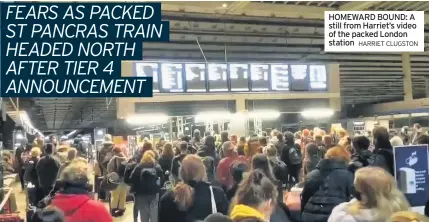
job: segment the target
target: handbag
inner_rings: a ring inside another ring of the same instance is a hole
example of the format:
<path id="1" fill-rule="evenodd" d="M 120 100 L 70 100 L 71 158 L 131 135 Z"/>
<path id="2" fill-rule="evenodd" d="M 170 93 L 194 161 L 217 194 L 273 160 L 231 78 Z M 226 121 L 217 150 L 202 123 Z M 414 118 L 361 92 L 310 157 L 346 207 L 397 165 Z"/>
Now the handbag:
<path id="1" fill-rule="evenodd" d="M 215 200 L 212 186 L 208 187 L 210 188 L 211 196 L 211 200 L 212 214 L 213 214 L 217 213 L 217 209 L 216 202 Z"/>
<path id="2" fill-rule="evenodd" d="M 100 189 L 106 191 L 110 191 L 115 190 L 118 186 L 120 182 L 120 180 L 119 175 L 115 172 L 114 172 L 106 175 L 103 179 L 100 186 Z"/>

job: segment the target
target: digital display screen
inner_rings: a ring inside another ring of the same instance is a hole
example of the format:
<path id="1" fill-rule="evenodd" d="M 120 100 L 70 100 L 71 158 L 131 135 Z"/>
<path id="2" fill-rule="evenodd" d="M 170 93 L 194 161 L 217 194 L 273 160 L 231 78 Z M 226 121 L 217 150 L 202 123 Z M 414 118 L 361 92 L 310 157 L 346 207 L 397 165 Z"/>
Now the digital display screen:
<path id="1" fill-rule="evenodd" d="M 206 92 L 206 65 L 204 64 L 186 64 L 185 67 L 186 80 L 187 88 L 187 92 Z"/>
<path id="2" fill-rule="evenodd" d="M 212 92 L 219 92 L 228 91 L 227 72 L 227 64 L 208 64 L 208 71 L 209 91 Z"/>
<path id="3" fill-rule="evenodd" d="M 309 89 L 309 79 L 307 74 L 308 72 L 308 66 L 306 65 L 291 65 L 290 68 L 291 68 L 290 83 L 290 90 L 295 91 L 308 91 Z"/>
<path id="4" fill-rule="evenodd" d="M 161 75 L 162 79 L 161 80 L 162 86 L 162 90 L 166 92 L 183 92 L 183 81 L 182 76 L 183 69 L 182 64 L 172 63 L 162 63 L 161 66 Z"/>
<path id="5" fill-rule="evenodd" d="M 265 64 L 251 64 L 251 83 L 252 91 L 265 91 L 269 90 L 269 81 L 268 77 L 269 73 L 269 65 Z"/>
<path id="6" fill-rule="evenodd" d="M 311 89 L 326 89 L 327 87 L 327 73 L 326 66 L 324 65 L 310 65 L 310 85 Z"/>
<path id="7" fill-rule="evenodd" d="M 138 63 L 133 63 L 135 64 L 135 68 L 136 76 L 141 77 L 153 77 L 153 92 L 159 92 L 158 76 L 159 74 L 159 63 L 152 63 L 140 62 L 136 62 Z"/>
<path id="8" fill-rule="evenodd" d="M 272 90 L 280 91 L 285 90 L 289 90 L 289 66 L 287 65 L 271 65 L 271 82 Z"/>
<path id="9" fill-rule="evenodd" d="M 249 76 L 249 68 L 248 64 L 230 64 L 229 67 L 230 71 L 230 75 L 231 91 L 248 91 L 249 89 L 249 80 L 248 82 Z"/>

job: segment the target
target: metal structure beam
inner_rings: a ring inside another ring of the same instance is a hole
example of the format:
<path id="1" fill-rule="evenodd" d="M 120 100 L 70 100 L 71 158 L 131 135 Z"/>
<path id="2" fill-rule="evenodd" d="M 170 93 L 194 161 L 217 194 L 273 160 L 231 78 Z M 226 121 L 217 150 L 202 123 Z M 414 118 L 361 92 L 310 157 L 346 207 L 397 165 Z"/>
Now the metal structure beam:
<path id="1" fill-rule="evenodd" d="M 339 7 L 339 10 L 342 11 L 361 11 L 366 10 L 380 2 L 374 1 L 352 1 L 354 2 L 349 2 Z"/>

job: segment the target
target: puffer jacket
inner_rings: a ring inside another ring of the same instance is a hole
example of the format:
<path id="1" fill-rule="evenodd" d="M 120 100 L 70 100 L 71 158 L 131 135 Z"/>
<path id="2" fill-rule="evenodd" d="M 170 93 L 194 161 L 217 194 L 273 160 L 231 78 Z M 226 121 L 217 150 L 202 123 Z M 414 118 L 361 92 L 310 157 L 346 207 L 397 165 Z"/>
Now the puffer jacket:
<path id="1" fill-rule="evenodd" d="M 303 210 L 302 217 L 302 221 L 309 222 L 327 222 L 328 219 L 334 207 L 341 203 L 349 201 L 354 193 L 353 183 L 354 178 L 352 173 L 347 169 L 347 164 L 343 161 L 332 159 L 324 159 L 319 162 L 316 169 L 307 175 L 308 176 L 302 193 L 301 208 Z"/>
<path id="2" fill-rule="evenodd" d="M 393 151 L 388 149 L 378 149 L 374 151 L 373 154 L 369 160 L 369 165 L 379 167 L 384 169 L 392 175 L 394 175 L 394 162 Z"/>
<path id="3" fill-rule="evenodd" d="M 349 202 L 340 204 L 334 208 L 328 220 L 328 222 L 385 222 L 386 220 L 385 218 L 381 219 L 377 219 L 376 217 L 376 213 L 374 210 L 370 209 L 360 209 L 358 213 L 353 215 L 350 214 L 347 209 L 350 205 L 351 204 L 356 202 L 357 200 L 354 199 Z"/>

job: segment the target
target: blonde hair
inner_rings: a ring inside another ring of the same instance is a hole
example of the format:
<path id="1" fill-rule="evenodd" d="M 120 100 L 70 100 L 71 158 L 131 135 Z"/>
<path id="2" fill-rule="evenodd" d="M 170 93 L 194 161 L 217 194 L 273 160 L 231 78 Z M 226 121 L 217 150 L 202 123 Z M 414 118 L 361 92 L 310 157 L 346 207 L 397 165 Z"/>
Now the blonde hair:
<path id="1" fill-rule="evenodd" d="M 325 158 L 328 159 L 335 159 L 342 160 L 348 163 L 351 159 L 351 155 L 350 154 L 347 150 L 347 149 L 341 146 L 337 145 L 337 146 L 330 148 L 325 155 Z"/>
<path id="2" fill-rule="evenodd" d="M 63 170 L 60 176 L 60 179 L 65 182 L 80 183 L 86 183 L 89 181 L 88 176 L 88 162 L 83 158 L 76 158 Z"/>
<path id="3" fill-rule="evenodd" d="M 269 146 L 265 147 L 264 151 L 265 150 L 267 156 L 269 157 L 276 156 L 277 154 L 277 149 L 273 144 L 269 144 L 267 145 Z"/>
<path id="4" fill-rule="evenodd" d="M 30 152 L 31 157 L 39 157 L 41 154 L 41 149 L 38 147 L 33 147 Z"/>
<path id="5" fill-rule="evenodd" d="M 354 189 L 361 194 L 361 200 L 351 203 L 348 208 L 348 212 L 352 215 L 358 214 L 361 209 L 371 209 L 376 212 L 375 216 L 376 220 L 382 220 L 390 217 L 394 213 L 399 211 L 408 210 L 409 206 L 408 202 L 403 194 L 397 189 L 395 180 L 389 173 L 382 169 L 377 167 L 364 167 L 355 172 Z"/>
<path id="6" fill-rule="evenodd" d="M 155 153 L 153 151 L 149 150 L 145 152 L 144 153 L 143 155 L 140 163 L 143 164 L 148 164 L 155 165 L 156 162 L 155 157 Z"/>
<path id="7" fill-rule="evenodd" d="M 185 210 L 189 209 L 192 205 L 194 201 L 194 189 L 186 183 L 190 181 L 203 181 L 206 177 L 206 169 L 204 164 L 200 157 L 196 155 L 187 155 L 182 162 L 182 166 L 180 167 L 179 174 L 182 180 L 183 181 L 179 183 L 173 188 L 174 198 L 177 205 L 180 210 Z"/>
<path id="8" fill-rule="evenodd" d="M 390 222 L 429 222 L 429 219 L 426 217 L 418 213 L 409 211 L 402 211 L 394 213 L 390 219 Z"/>

